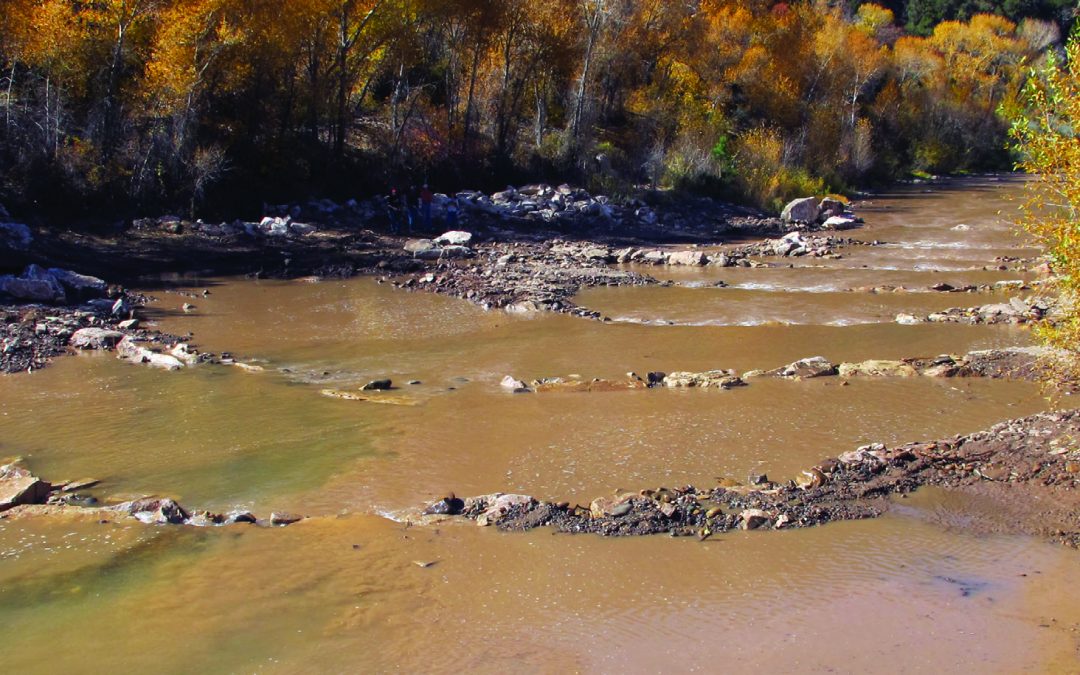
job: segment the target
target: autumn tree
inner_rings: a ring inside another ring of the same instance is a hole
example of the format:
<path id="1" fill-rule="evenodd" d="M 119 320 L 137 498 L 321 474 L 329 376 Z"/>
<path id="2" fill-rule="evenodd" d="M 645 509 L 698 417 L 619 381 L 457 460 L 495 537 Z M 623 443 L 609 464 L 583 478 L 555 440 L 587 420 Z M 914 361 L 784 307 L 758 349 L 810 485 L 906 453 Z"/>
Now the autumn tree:
<path id="1" fill-rule="evenodd" d="M 1038 332 L 1049 346 L 1063 351 L 1067 358 L 1057 363 L 1056 377 L 1075 382 L 1080 374 L 1080 31 L 1074 31 L 1061 58 L 1051 52 L 1042 66 L 1031 70 L 1023 94 L 1024 109 L 1019 112 L 1009 131 L 1019 158 L 1018 167 L 1032 176 L 1027 185 L 1028 197 L 1022 207 L 1023 225 L 1040 243 L 1051 259 L 1063 315 L 1057 323 L 1043 325 Z"/>

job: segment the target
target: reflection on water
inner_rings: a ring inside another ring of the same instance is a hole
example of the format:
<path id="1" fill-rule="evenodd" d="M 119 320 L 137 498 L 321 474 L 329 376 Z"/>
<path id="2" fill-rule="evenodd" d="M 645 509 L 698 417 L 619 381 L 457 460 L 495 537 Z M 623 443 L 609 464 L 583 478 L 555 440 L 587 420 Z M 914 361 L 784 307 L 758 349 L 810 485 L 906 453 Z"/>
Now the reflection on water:
<path id="1" fill-rule="evenodd" d="M 967 432 L 1044 408 L 1036 387 L 1019 382 L 932 379 L 786 382 L 759 380 L 736 391 L 640 391 L 514 395 L 498 386 L 504 375 L 620 377 L 628 371 L 770 368 L 819 353 L 834 361 L 931 355 L 1030 342 L 1028 331 L 1009 327 L 896 326 L 889 315 L 981 303 L 997 295 L 844 293 L 856 285 L 990 284 L 1019 274 L 988 269 L 996 255 L 1030 255 L 998 216 L 1003 184 L 977 181 L 942 194 L 909 193 L 875 200 L 861 210 L 869 225 L 852 236 L 891 242 L 890 247 L 851 247 L 839 261 L 796 261 L 813 268 L 661 270 L 692 288 L 595 290 L 582 295 L 583 304 L 635 322 L 607 324 L 558 316 L 514 317 L 435 295 L 404 293 L 366 279 L 318 283 L 212 280 L 193 314 L 174 312 L 186 297 L 158 290 L 161 327 L 176 334 L 192 331 L 199 346 L 262 364 L 262 373 L 214 366 L 170 374 L 132 366 L 105 355 L 80 355 L 32 376 L 0 378 L 0 455 L 21 455 L 45 478 L 101 478 L 100 497 L 164 492 L 195 508 L 297 511 L 319 517 L 287 528 L 157 528 L 88 520 L 0 520 L 0 610 L 10 637 L 4 663 L 13 670 L 70 669 L 238 672 L 413 671 L 713 671 L 718 663 L 737 671 L 958 671 L 1075 670 L 1080 578 L 1075 552 L 1019 537 L 979 536 L 942 527 L 950 501 L 933 502 L 934 518 L 921 515 L 926 498 L 883 519 L 788 533 L 734 533 L 702 543 L 659 537 L 618 541 L 535 532 L 509 535 L 455 521 L 412 527 L 418 506 L 451 490 L 463 495 L 505 490 L 584 502 L 613 490 L 743 479 L 752 470 L 780 480 L 823 458 L 875 440 L 893 443 Z M 348 389 L 390 376 L 411 407 L 324 398 L 322 388 Z M 719 277 L 736 288 L 708 288 Z M 646 325 L 657 318 L 683 325 Z"/>

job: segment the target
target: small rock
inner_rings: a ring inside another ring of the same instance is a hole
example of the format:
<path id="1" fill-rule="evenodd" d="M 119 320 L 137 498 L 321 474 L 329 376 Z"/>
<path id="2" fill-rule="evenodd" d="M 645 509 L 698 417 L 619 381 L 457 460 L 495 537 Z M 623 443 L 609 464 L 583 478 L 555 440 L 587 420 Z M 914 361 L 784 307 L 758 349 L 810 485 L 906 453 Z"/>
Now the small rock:
<path id="1" fill-rule="evenodd" d="M 796 378 L 805 379 L 836 375 L 836 366 L 823 357 L 816 356 L 799 360 L 770 373 L 787 378 Z"/>
<path id="2" fill-rule="evenodd" d="M 878 377 L 912 377 L 920 374 L 911 365 L 900 361 L 880 360 L 870 360 L 859 363 L 844 363 L 839 366 L 838 372 L 841 377 L 865 376 Z"/>
<path id="3" fill-rule="evenodd" d="M 757 509 L 747 509 L 741 512 L 739 519 L 739 528 L 745 530 L 753 530 L 768 525 L 771 521 L 771 515 L 763 510 Z"/>
<path id="4" fill-rule="evenodd" d="M 44 503 L 53 487 L 48 483 L 34 476 L 27 470 L 21 467 L 11 464 L 0 467 L 0 513 L 18 505 Z"/>
<path id="5" fill-rule="evenodd" d="M 896 323 L 902 325 L 916 325 L 924 322 L 923 320 L 911 314 L 904 313 L 896 314 L 895 321 Z"/>
<path id="6" fill-rule="evenodd" d="M 523 381 L 516 379 L 509 375 L 503 378 L 500 384 L 502 388 L 516 392 L 529 390 L 528 386 Z"/>
<path id="7" fill-rule="evenodd" d="M 434 243 L 442 245 L 467 247 L 473 242 L 473 234 L 465 231 L 449 231 L 444 233 L 435 239 Z"/>
<path id="8" fill-rule="evenodd" d="M 457 515 L 463 512 L 465 504 L 463 500 L 451 496 L 442 499 L 432 504 L 423 511 L 423 515 Z"/>
<path id="9" fill-rule="evenodd" d="M 361 391 L 383 391 L 392 389 L 392 379 L 380 379 L 369 382 L 362 387 L 361 386 Z"/>
<path id="10" fill-rule="evenodd" d="M 128 513 L 144 523 L 151 524 L 182 524 L 191 516 L 178 503 L 171 499 L 150 497 L 127 502 L 111 507 L 112 510 Z"/>
<path id="11" fill-rule="evenodd" d="M 270 521 L 271 525 L 278 526 L 283 526 L 292 524 L 304 519 L 303 516 L 296 515 L 285 512 L 274 512 L 271 514 Z"/>
<path id="12" fill-rule="evenodd" d="M 257 522 L 257 518 L 251 513 L 247 511 L 234 511 L 227 515 L 225 519 L 225 524 L 231 524 L 246 523 L 253 524 Z"/>

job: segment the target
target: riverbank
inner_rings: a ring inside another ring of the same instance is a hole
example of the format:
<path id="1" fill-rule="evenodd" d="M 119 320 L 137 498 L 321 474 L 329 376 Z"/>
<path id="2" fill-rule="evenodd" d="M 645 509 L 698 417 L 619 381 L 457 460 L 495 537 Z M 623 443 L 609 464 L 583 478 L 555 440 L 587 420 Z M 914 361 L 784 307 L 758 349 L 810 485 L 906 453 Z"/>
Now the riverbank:
<path id="1" fill-rule="evenodd" d="M 421 290 L 459 297 L 486 308 L 517 312 L 552 311 L 600 320 L 601 313 L 577 305 L 572 298 L 587 287 L 658 285 L 653 276 L 618 267 L 620 263 L 687 266 L 767 266 L 756 257 L 839 257 L 838 248 L 866 243 L 850 238 L 810 235 L 809 230 L 857 226 L 857 218 L 835 199 L 803 204 L 798 218 L 776 218 L 709 199 L 690 199 L 654 207 L 635 199 L 618 202 L 565 186 L 532 185 L 489 195 L 461 192 L 453 200 L 462 207 L 461 229 L 428 239 L 398 233 L 402 224 L 387 222 L 386 206 L 379 200 L 341 205 L 326 201 L 270 207 L 275 214 L 256 222 L 210 224 L 168 216 L 142 219 L 94 233 L 5 223 L 0 232 L 9 284 L 3 288 L 12 303 L 0 306 L 4 335 L 0 372 L 13 373 L 41 368 L 64 351 L 79 328 L 97 325 L 171 352 L 180 339 L 119 326 L 118 315 L 80 304 L 68 305 L 65 293 L 26 292 L 26 283 L 39 284 L 37 269 L 72 270 L 93 281 L 96 295 L 104 295 L 106 282 L 169 290 L 163 274 L 246 275 L 263 278 L 341 278 L 367 274 L 406 290 Z M 440 220 L 451 198 L 437 194 L 433 207 Z M 725 245 L 773 235 L 780 238 Z M 118 298 L 124 290 L 114 285 L 112 294 Z M 146 297 L 128 304 L 143 307 Z"/>

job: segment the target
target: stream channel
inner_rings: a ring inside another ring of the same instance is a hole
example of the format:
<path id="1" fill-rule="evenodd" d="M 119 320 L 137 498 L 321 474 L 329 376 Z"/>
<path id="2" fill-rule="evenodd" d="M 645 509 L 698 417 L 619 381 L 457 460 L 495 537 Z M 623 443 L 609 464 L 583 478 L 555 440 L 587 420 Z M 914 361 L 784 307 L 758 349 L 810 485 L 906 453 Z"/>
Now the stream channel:
<path id="1" fill-rule="evenodd" d="M 614 491 L 745 479 L 753 471 L 781 481 L 820 460 L 871 442 L 899 443 L 971 432 L 1049 407 L 1036 384 L 1002 380 L 917 378 L 790 381 L 759 379 L 738 390 L 644 390 L 584 393 L 513 394 L 498 386 L 503 377 L 623 377 L 626 372 L 772 368 L 816 354 L 837 362 L 924 356 L 1032 343 L 1031 331 L 1013 325 L 896 324 L 894 316 L 1006 301 L 1010 293 L 849 292 L 854 287 L 984 284 L 1027 277 L 1023 271 L 997 269 L 995 258 L 1037 256 L 1008 224 L 1022 183 L 1010 177 L 982 177 L 934 187 L 912 185 L 858 205 L 866 225 L 845 235 L 887 244 L 844 248 L 840 260 L 802 259 L 774 268 L 640 268 L 674 286 L 591 289 L 577 301 L 613 319 L 608 323 L 559 315 L 511 315 L 442 296 L 403 292 L 369 278 L 317 282 L 180 277 L 146 289 L 162 331 L 193 334 L 198 347 L 263 366 L 261 373 L 209 364 L 173 373 L 130 365 L 105 352 L 62 358 L 42 372 L 0 377 L 0 456 L 19 456 L 44 479 L 94 477 L 101 500 L 159 493 L 194 509 L 298 512 L 311 518 L 286 528 L 154 526 L 73 518 L 0 520 L 0 615 L 5 630 L 3 661 L 8 672 L 344 672 L 401 671 L 776 672 L 1075 672 L 1080 666 L 1080 560 L 1076 551 L 1031 538 L 966 531 L 964 515 L 977 506 L 941 490 L 921 490 L 878 519 L 786 532 L 732 532 L 704 541 L 663 536 L 620 539 L 537 531 L 507 534 L 460 518 L 419 525 L 419 509 L 450 491 L 462 497 L 501 491 L 583 503 Z M 395 381 L 394 406 L 327 398 L 322 389 L 350 389 L 384 376 Z"/>

